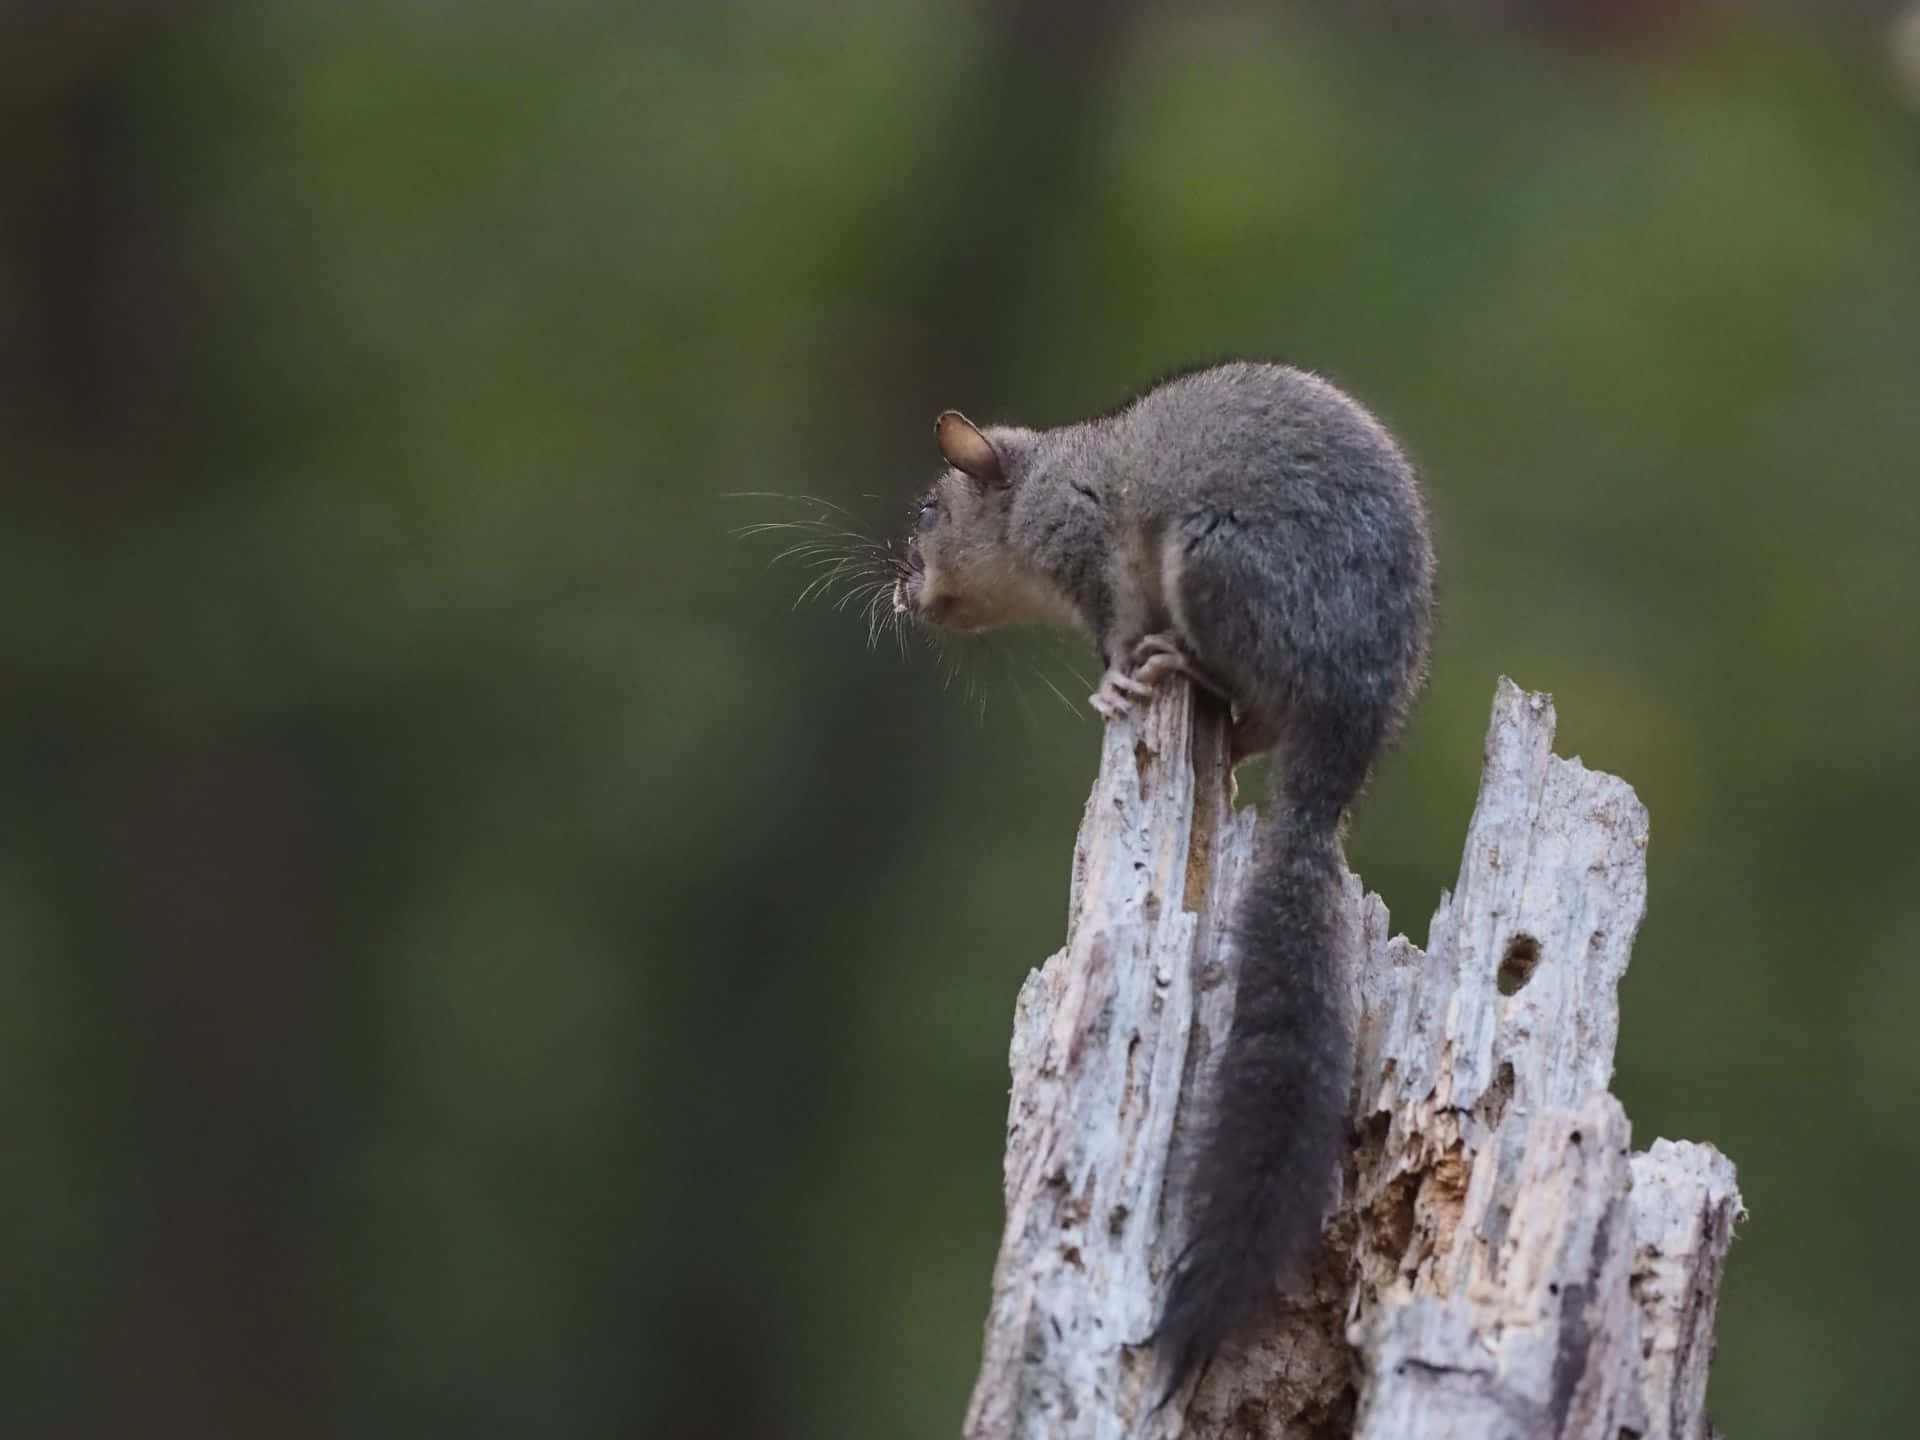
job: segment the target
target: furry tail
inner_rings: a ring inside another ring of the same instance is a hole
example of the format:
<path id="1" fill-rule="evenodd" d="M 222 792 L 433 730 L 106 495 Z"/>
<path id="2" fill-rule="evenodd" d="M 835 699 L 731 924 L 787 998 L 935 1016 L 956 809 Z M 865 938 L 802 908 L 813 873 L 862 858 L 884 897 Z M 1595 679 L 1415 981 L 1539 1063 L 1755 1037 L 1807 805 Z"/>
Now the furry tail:
<path id="1" fill-rule="evenodd" d="M 1338 755 L 1316 754 L 1310 742 L 1289 747 L 1235 924 L 1239 974 L 1233 1018 L 1190 1183 L 1193 1228 L 1178 1259 L 1155 1336 L 1169 1380 L 1161 1404 L 1210 1359 L 1223 1341 L 1263 1313 L 1280 1286 L 1297 1280 L 1335 1196 L 1351 1076 L 1352 1040 L 1338 958 L 1339 899 L 1342 885 L 1341 816 L 1360 778 Z"/>

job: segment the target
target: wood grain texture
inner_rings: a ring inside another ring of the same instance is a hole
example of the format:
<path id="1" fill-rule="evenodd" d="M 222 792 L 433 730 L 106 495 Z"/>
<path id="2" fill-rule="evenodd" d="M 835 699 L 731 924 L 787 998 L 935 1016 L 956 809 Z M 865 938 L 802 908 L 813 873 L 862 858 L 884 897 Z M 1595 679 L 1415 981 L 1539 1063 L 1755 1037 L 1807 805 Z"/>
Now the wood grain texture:
<path id="1" fill-rule="evenodd" d="M 1718 1279 L 1740 1206 L 1731 1164 L 1710 1146 L 1662 1141 L 1635 1156 L 1624 1111 L 1607 1091 L 1619 1021 L 1617 990 L 1645 904 L 1646 813 L 1625 782 L 1552 755 L 1552 701 L 1502 680 L 1495 696 L 1482 781 L 1456 887 L 1435 912 L 1426 952 L 1389 933 L 1385 907 L 1350 878 L 1346 956 L 1359 1037 L 1345 1191 L 1309 1282 L 1159 1412 L 1150 1337 L 1162 1285 L 1185 1231 L 1184 1159 L 1211 1084 L 1211 1056 L 1231 1017 L 1234 968 L 1227 922 L 1252 849 L 1254 814 L 1232 804 L 1222 716 L 1179 683 L 1105 730 L 1101 765 L 1074 851 L 1067 944 L 1025 983 L 1016 1006 L 1005 1179 L 1007 1219 L 993 1281 L 982 1368 L 965 1421 L 968 1437 L 1473 1437 L 1701 1437 Z"/>

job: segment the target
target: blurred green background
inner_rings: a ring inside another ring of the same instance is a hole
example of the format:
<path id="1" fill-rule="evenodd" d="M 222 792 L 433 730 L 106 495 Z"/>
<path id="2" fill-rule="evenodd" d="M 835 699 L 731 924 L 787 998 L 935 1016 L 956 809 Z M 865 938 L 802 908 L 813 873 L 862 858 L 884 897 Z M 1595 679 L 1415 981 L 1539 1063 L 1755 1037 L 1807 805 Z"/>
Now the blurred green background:
<path id="1" fill-rule="evenodd" d="M 1416 940 L 1456 869 L 1495 675 L 1558 695 L 1562 750 L 1629 778 L 1653 812 L 1650 911 L 1627 982 L 1617 1084 L 1639 1136 L 1710 1138 L 1736 1158 L 1750 1210 L 1724 1289 L 1712 1408 L 1737 1438 L 1893 1435 L 1920 1404 L 1910 1213 L 1920 1181 L 1916 611 L 1920 611 L 1920 115 L 1904 105 L 1884 7 L 1522 3 L 1246 9 L 1057 1 L 414 4 L 9 5 L 0 25 L 0 1434 L 890 1437 L 956 1433 L 975 1362 L 996 1233 L 1006 1038 L 1017 984 L 1060 941 L 1071 842 L 1098 745 L 1076 648 L 1016 639 L 944 666 L 868 648 L 853 616 L 791 603 L 805 576 L 730 528 L 798 513 L 728 491 L 819 494 L 889 532 L 934 467 L 928 421 L 940 407 L 1044 425 L 1109 405 L 1170 366 L 1239 353 L 1287 357 L 1342 380 L 1396 425 L 1428 474 L 1443 560 L 1443 619 L 1429 696 L 1356 820 L 1352 860 Z"/>

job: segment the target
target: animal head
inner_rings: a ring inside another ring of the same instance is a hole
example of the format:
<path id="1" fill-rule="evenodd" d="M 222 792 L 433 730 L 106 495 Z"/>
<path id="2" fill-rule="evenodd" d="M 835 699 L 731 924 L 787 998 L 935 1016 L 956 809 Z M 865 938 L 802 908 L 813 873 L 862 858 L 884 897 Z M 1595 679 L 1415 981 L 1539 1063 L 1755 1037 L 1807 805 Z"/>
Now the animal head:
<path id="1" fill-rule="evenodd" d="M 1030 432 L 997 427 L 986 433 L 957 411 L 946 411 L 936 419 L 936 440 L 948 467 L 923 494 L 915 506 L 894 592 L 895 611 L 944 628 L 969 631 L 1052 616 L 1060 609 L 1057 595 L 1036 572 L 1010 532 L 1013 506 L 1033 438 Z"/>

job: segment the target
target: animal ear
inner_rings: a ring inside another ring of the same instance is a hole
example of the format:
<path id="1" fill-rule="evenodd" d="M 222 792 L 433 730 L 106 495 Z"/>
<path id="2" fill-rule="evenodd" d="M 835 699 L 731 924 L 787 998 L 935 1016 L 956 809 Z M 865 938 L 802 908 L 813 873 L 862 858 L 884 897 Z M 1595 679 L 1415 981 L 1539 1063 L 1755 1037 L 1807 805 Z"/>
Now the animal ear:
<path id="1" fill-rule="evenodd" d="M 1007 482 L 1000 455 L 981 431 L 959 411 L 947 410 L 936 419 L 936 438 L 943 456 L 950 465 L 984 484 L 1003 487 Z"/>

